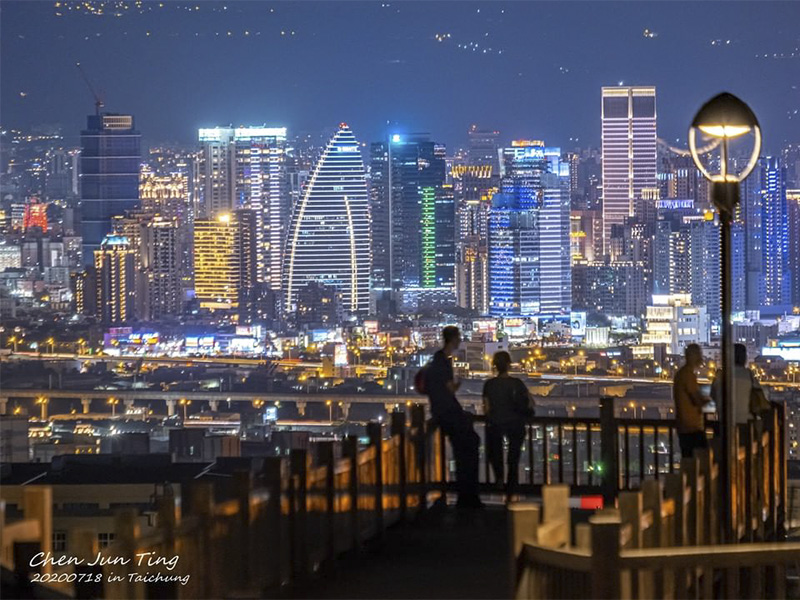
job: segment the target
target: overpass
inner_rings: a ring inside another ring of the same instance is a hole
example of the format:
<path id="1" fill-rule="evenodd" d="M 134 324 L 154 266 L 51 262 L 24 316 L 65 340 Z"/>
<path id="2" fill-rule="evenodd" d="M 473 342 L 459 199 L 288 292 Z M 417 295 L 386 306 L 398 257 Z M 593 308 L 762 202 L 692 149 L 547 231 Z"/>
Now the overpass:
<path id="1" fill-rule="evenodd" d="M 42 420 L 48 417 L 48 405 L 51 400 L 72 400 L 81 402 L 83 414 L 91 413 L 92 402 L 99 402 L 108 410 L 109 399 L 130 409 L 139 404 L 164 403 L 167 416 L 172 416 L 183 401 L 190 401 L 192 405 L 205 404 L 208 410 L 215 412 L 222 406 L 238 404 L 242 408 L 248 406 L 259 409 L 271 404 L 277 407 L 289 404 L 294 405 L 300 416 L 305 416 L 308 405 L 333 406 L 347 420 L 351 406 L 366 404 L 383 406 L 388 414 L 400 407 L 415 404 L 427 405 L 427 398 L 418 394 L 316 393 L 269 393 L 202 391 L 171 391 L 136 389 L 127 390 L 6 389 L 0 390 L 0 415 L 8 414 L 10 401 L 29 401 L 40 406 Z M 569 416 L 577 415 L 577 411 L 596 410 L 600 396 L 607 395 L 625 399 L 631 406 L 625 409 L 642 416 L 641 409 L 657 409 L 661 418 L 668 418 L 672 404 L 668 395 L 652 396 L 630 395 L 631 384 L 605 386 L 596 393 L 577 396 L 549 395 L 554 386 L 537 386 L 534 382 L 530 387 L 536 405 L 542 414 L 548 414 L 547 409 L 564 409 Z M 471 390 L 463 389 L 458 395 L 460 403 L 477 414 L 483 414 L 483 404 L 479 386 Z"/>
<path id="2" fill-rule="evenodd" d="M 99 401 L 105 404 L 110 400 L 121 401 L 126 408 L 132 408 L 136 402 L 148 403 L 165 402 L 168 417 L 175 414 L 176 406 L 186 399 L 194 403 L 207 403 L 209 410 L 217 411 L 221 404 L 247 404 L 259 409 L 269 403 L 279 406 L 288 403 L 294 404 L 300 414 L 304 415 L 308 403 L 315 403 L 327 406 L 334 404 L 340 408 L 346 417 L 351 404 L 375 404 L 384 405 L 389 413 L 398 405 L 416 403 L 425 398 L 417 394 L 336 394 L 272 393 L 197 391 L 125 390 L 76 390 L 44 389 L 5 389 L 0 392 L 0 414 L 7 414 L 9 400 L 31 400 L 41 405 L 43 418 L 47 415 L 47 404 L 53 399 L 81 400 L 84 415 L 89 413 L 93 401 Z M 462 404 L 474 406 L 481 403 L 481 397 L 461 396 Z"/>

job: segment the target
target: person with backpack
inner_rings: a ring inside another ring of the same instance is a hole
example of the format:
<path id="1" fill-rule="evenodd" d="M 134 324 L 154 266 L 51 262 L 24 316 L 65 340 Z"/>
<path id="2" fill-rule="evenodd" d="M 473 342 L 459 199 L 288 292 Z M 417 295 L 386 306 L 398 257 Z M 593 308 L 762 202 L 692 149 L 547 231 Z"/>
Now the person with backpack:
<path id="1" fill-rule="evenodd" d="M 501 351 L 494 354 L 492 364 L 498 375 L 484 382 L 483 396 L 486 418 L 486 440 L 487 456 L 494 473 L 495 481 L 499 484 L 505 483 L 506 496 L 511 497 L 518 483 L 520 454 L 525 435 L 525 425 L 527 418 L 533 415 L 529 390 L 522 380 L 510 375 L 511 358 L 508 352 Z M 506 480 L 504 472 L 503 449 L 504 440 L 508 440 L 508 453 L 507 457 L 508 475 Z"/>
<path id="2" fill-rule="evenodd" d="M 457 508 L 474 509 L 483 507 L 478 492 L 479 448 L 480 439 L 473 427 L 473 417 L 460 405 L 455 394 L 461 384 L 455 378 L 452 362 L 453 355 L 460 345 L 461 337 L 459 329 L 453 325 L 442 329 L 443 347 L 437 351 L 418 377 L 422 385 L 417 384 L 417 390 L 428 396 L 431 413 L 445 436 L 449 439 L 456 462 L 456 486 L 458 493 Z"/>

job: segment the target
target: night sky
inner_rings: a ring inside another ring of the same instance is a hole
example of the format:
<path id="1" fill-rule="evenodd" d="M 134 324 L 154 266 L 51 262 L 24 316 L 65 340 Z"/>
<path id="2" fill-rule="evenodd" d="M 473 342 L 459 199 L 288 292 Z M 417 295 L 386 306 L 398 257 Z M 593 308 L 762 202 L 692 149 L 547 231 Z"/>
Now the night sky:
<path id="1" fill-rule="evenodd" d="M 520 137 L 536 138 L 565 148 L 600 144 L 600 89 L 602 85 L 657 85 L 660 138 L 684 138 L 688 122 L 703 100 L 725 89 L 749 102 L 763 123 L 766 152 L 775 152 L 786 142 L 800 141 L 800 2 L 344 2 L 83 2 L 1 1 L 0 125 L 7 128 L 57 122 L 74 142 L 94 101 L 74 64 L 79 61 L 106 98 L 106 110 L 133 113 L 147 143 L 194 141 L 197 127 L 230 124 L 287 125 L 292 133 L 328 133 L 341 121 L 348 122 L 361 142 L 380 139 L 390 132 L 426 131 L 451 146 L 464 144 L 470 123 L 500 130 L 504 141 Z"/>

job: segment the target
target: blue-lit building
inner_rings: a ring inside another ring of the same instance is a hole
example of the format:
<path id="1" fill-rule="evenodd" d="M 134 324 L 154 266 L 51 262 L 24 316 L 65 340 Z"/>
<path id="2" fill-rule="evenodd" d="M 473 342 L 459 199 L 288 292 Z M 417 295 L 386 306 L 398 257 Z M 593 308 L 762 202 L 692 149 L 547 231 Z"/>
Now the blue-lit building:
<path id="1" fill-rule="evenodd" d="M 81 132 L 80 178 L 81 196 L 81 233 L 83 240 L 83 260 L 91 265 L 95 250 L 99 249 L 104 237 L 112 232 L 112 218 L 139 207 L 139 174 L 141 158 L 141 135 L 134 127 L 134 118 L 130 115 L 104 113 L 87 117 L 87 128 Z"/>
<path id="2" fill-rule="evenodd" d="M 372 287 L 378 289 L 430 288 L 453 286 L 455 278 L 455 209 L 452 187 L 445 186 L 446 163 L 444 145 L 431 141 L 426 134 L 391 135 L 387 141 L 372 143 L 370 155 L 370 208 L 372 224 Z"/>
<path id="3" fill-rule="evenodd" d="M 568 164 L 561 161 L 560 150 L 556 148 L 545 148 L 541 141 L 518 141 L 503 150 L 501 169 L 501 192 L 494 196 L 489 214 L 489 313 L 496 316 L 527 316 L 561 314 L 569 313 L 572 307 L 569 244 L 570 219 L 569 172 Z"/>
<path id="4" fill-rule="evenodd" d="M 761 222 L 762 248 L 762 269 L 763 273 L 760 303 L 762 308 L 787 306 L 791 304 L 791 279 L 789 255 L 789 229 L 786 184 L 786 170 L 777 157 L 765 157 L 760 160 Z"/>

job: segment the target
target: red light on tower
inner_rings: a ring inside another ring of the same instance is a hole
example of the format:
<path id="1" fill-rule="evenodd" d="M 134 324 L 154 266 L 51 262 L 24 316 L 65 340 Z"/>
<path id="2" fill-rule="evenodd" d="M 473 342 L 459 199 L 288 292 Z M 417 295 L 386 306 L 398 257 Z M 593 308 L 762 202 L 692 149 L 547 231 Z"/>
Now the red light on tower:
<path id="1" fill-rule="evenodd" d="M 47 214 L 47 205 L 34 200 L 26 204 L 23 219 L 23 229 L 26 231 L 33 227 L 39 227 L 43 233 L 46 233 L 48 229 Z"/>

